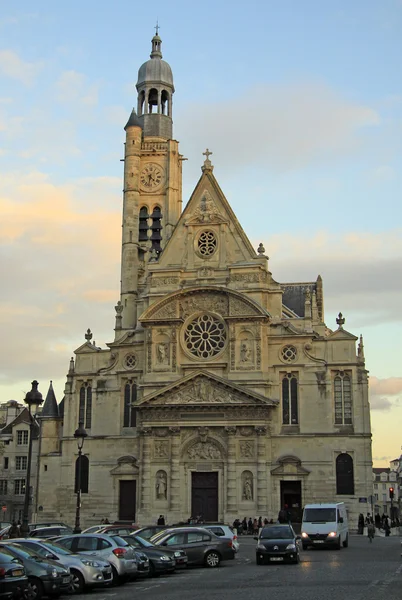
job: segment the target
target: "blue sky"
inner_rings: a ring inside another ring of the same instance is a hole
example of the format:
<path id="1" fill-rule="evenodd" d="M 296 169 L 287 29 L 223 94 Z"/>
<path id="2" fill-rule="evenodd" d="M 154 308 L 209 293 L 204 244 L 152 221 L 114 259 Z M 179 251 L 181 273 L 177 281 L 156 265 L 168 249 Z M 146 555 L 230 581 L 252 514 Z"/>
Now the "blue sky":
<path id="1" fill-rule="evenodd" d="M 304 281 L 323 276 L 327 325 L 334 327 L 337 312 L 345 313 L 347 330 L 364 335 L 367 364 L 371 374 L 372 410 L 375 464 L 382 465 L 400 453 L 402 373 L 400 348 L 402 289 L 401 187 L 402 177 L 402 82 L 400 72 L 402 49 L 402 0 L 328 2 L 301 0 L 238 2 L 114 2 L 3 2 L 0 17 L 0 275 L 2 283 L 0 327 L 2 337 L 0 381 L 1 401 L 22 398 L 32 377 L 40 380 L 43 393 L 52 378 L 60 401 L 71 351 L 82 343 L 84 330 L 90 325 L 100 345 L 112 339 L 114 304 L 118 297 L 120 222 L 124 125 L 136 100 L 135 85 L 139 66 L 148 59 L 155 22 L 159 19 L 163 54 L 173 70 L 176 91 L 173 104 L 174 134 L 184 155 L 183 198 L 186 202 L 199 177 L 205 147 L 210 147 L 217 179 L 254 246 L 263 241 L 274 277 L 280 281 Z"/>

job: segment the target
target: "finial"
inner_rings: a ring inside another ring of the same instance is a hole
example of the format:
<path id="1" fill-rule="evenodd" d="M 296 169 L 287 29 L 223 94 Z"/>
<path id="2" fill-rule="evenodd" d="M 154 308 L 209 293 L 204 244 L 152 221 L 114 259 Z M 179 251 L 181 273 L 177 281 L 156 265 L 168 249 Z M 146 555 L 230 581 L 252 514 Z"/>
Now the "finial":
<path id="1" fill-rule="evenodd" d="M 150 55 L 151 59 L 158 58 L 162 58 L 161 45 L 162 41 L 158 34 L 159 28 L 158 20 L 157 23 L 155 27 L 156 33 L 152 39 L 152 51 Z"/>
<path id="2" fill-rule="evenodd" d="M 119 315 L 121 314 L 123 310 L 123 306 L 121 301 L 119 300 L 116 305 L 115 308 L 116 313 Z"/>
<path id="3" fill-rule="evenodd" d="M 158 260 L 158 253 L 155 248 L 152 248 L 150 253 L 150 257 L 149 261 L 152 262 L 157 262 Z"/>
<path id="4" fill-rule="evenodd" d="M 72 358 L 71 356 L 69 368 L 69 373 L 73 373 L 75 369 L 74 360 L 73 356 Z"/>
<path id="5" fill-rule="evenodd" d="M 345 322 L 345 318 L 343 316 L 341 312 L 338 315 L 338 319 L 337 317 L 336 322 L 338 325 L 338 326 L 340 330 L 343 326 Z"/>
<path id="6" fill-rule="evenodd" d="M 358 356 L 364 363 L 364 350 L 363 337 L 361 333 L 358 346 Z"/>
<path id="7" fill-rule="evenodd" d="M 263 256 L 265 252 L 265 249 L 262 243 L 260 243 L 258 247 L 257 251 L 260 256 Z"/>
<path id="8" fill-rule="evenodd" d="M 123 306 L 120 300 L 117 303 L 117 305 L 115 307 L 116 314 L 115 329 L 121 329 L 122 327 L 122 316 Z"/>
<path id="9" fill-rule="evenodd" d="M 208 148 L 207 148 L 205 152 L 203 152 L 203 155 L 207 157 L 206 158 L 202 167 L 202 171 L 208 170 L 212 171 L 213 169 L 213 167 L 211 161 L 209 160 L 209 156 L 213 154 Z"/>
<path id="10" fill-rule="evenodd" d="M 158 23 L 158 19 L 157 18 L 156 24 L 155 28 L 154 26 L 156 32 L 156 36 L 158 36 L 159 29 L 160 27 Z"/>
<path id="11" fill-rule="evenodd" d="M 90 328 L 88 328 L 86 333 L 85 335 L 85 339 L 88 341 L 86 342 L 90 342 L 93 336 L 92 332 L 91 332 Z"/>
<path id="12" fill-rule="evenodd" d="M 311 292 L 310 288 L 307 288 L 305 296 L 305 301 L 307 302 L 311 302 Z"/>

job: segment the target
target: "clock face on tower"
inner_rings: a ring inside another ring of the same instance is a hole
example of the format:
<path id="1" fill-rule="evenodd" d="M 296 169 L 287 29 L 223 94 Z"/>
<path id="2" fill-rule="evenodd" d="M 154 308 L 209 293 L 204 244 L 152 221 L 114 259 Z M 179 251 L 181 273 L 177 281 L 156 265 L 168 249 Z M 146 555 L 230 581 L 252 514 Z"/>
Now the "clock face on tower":
<path id="1" fill-rule="evenodd" d="M 148 191 L 153 190 L 159 187 L 163 180 L 163 169 L 158 164 L 154 163 L 147 163 L 142 170 L 140 176 L 140 182 L 142 189 Z"/>

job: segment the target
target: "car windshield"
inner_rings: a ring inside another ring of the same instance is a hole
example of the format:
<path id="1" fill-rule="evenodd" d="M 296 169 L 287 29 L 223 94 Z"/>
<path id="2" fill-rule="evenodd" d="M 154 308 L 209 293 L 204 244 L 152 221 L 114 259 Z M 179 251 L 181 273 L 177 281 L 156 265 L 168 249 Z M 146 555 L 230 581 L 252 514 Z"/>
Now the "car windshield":
<path id="1" fill-rule="evenodd" d="M 292 530 L 288 527 L 278 527 L 272 526 L 274 527 L 265 528 L 261 531 L 260 538 L 263 539 L 288 539 L 293 537 Z"/>
<path id="2" fill-rule="evenodd" d="M 118 545 L 123 547 L 125 546 L 129 546 L 128 542 L 121 537 L 116 535 L 117 536 L 110 536 Z"/>
<path id="3" fill-rule="evenodd" d="M 26 559 L 33 558 L 39 558 L 38 553 L 33 550 L 23 547 L 16 543 L 12 543 L 14 544 L 10 544 L 9 548 L 12 553 L 15 552 L 18 556 Z"/>
<path id="4" fill-rule="evenodd" d="M 43 546 L 44 546 L 50 550 L 62 555 L 68 555 L 73 554 L 72 552 L 68 550 L 64 547 L 56 542 L 42 542 Z"/>
<path id="5" fill-rule="evenodd" d="M 303 521 L 306 522 L 313 523 L 336 522 L 336 508 L 306 508 L 304 512 Z"/>
<path id="6" fill-rule="evenodd" d="M 139 542 L 140 545 L 144 547 L 153 547 L 153 544 L 147 540 L 144 539 L 140 536 L 129 536 L 129 538 L 131 538 Z"/>
<path id="7" fill-rule="evenodd" d="M 169 532 L 166 530 L 164 530 L 154 534 L 150 539 L 150 541 L 153 545 L 155 543 L 161 539 L 167 536 Z"/>

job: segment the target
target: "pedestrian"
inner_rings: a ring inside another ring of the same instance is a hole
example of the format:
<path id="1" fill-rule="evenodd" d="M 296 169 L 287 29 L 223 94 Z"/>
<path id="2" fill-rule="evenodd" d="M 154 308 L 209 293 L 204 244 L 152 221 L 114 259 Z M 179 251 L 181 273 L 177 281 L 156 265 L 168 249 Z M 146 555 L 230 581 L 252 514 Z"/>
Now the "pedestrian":
<path id="1" fill-rule="evenodd" d="M 381 526 L 381 517 L 378 512 L 377 514 L 376 512 L 375 517 L 375 525 L 378 530 Z"/>
<path id="2" fill-rule="evenodd" d="M 364 515 L 361 513 L 360 512 L 358 519 L 358 534 L 363 535 L 364 529 Z"/>
<path id="3" fill-rule="evenodd" d="M 8 533 L 10 539 L 20 538 L 20 529 L 15 521 L 13 521 Z"/>
<path id="4" fill-rule="evenodd" d="M 262 528 L 262 517 L 260 516 L 258 520 L 258 529 Z"/>
<path id="5" fill-rule="evenodd" d="M 165 520 L 164 515 L 160 515 L 157 521 L 157 525 L 161 526 L 165 526 Z"/>
<path id="6" fill-rule="evenodd" d="M 389 520 L 386 516 L 383 527 L 385 532 L 385 536 L 388 537 L 390 536 L 391 530 Z"/>
<path id="7" fill-rule="evenodd" d="M 258 522 L 256 518 L 255 518 L 253 522 L 253 532 L 256 537 L 258 534 L 258 530 L 259 530 L 258 526 Z"/>
<path id="8" fill-rule="evenodd" d="M 248 534 L 252 535 L 253 531 L 253 522 L 251 518 L 251 516 L 248 520 L 247 526 Z"/>
<path id="9" fill-rule="evenodd" d="M 267 518 L 265 518 L 264 521 L 264 526 L 268 525 L 269 522 Z"/>
<path id="10" fill-rule="evenodd" d="M 281 524 L 285 524 L 287 521 L 287 517 L 286 510 L 283 508 L 279 511 L 278 516 L 278 522 Z"/>
<path id="11" fill-rule="evenodd" d="M 104 520 L 104 524 L 110 524 L 110 522 L 108 518 L 106 517 Z"/>
<path id="12" fill-rule="evenodd" d="M 243 534 L 247 534 L 248 530 L 247 520 L 245 516 L 242 522 L 242 532 Z"/>
<path id="13" fill-rule="evenodd" d="M 367 515 L 365 521 L 365 525 L 368 526 L 368 525 L 373 523 L 373 520 L 370 514 L 371 513 L 367 513 Z"/>
<path id="14" fill-rule="evenodd" d="M 369 540 L 370 543 L 372 543 L 375 533 L 375 527 L 373 522 L 372 521 L 368 523 L 367 530 L 368 533 L 367 533 Z"/>

